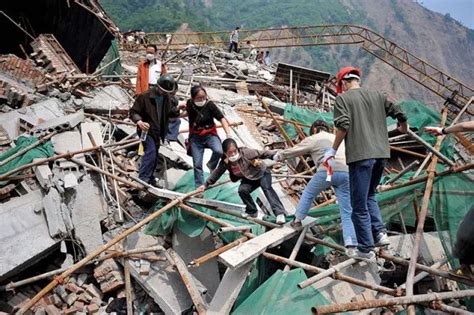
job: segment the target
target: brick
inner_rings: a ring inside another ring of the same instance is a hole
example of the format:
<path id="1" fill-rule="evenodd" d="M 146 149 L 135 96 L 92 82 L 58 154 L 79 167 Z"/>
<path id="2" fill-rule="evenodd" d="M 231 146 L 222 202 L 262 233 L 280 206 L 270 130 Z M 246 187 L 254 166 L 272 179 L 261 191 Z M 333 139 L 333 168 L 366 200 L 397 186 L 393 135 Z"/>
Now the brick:
<path id="1" fill-rule="evenodd" d="M 87 306 L 87 309 L 88 313 L 93 313 L 91 314 L 98 312 L 98 311 L 100 307 L 96 304 L 89 304 L 91 305 Z"/>
<path id="2" fill-rule="evenodd" d="M 77 299 L 78 301 L 78 295 L 75 293 L 70 293 L 67 297 L 66 302 L 68 306 L 70 306 L 74 304 Z"/>
<path id="3" fill-rule="evenodd" d="M 46 315 L 46 312 L 44 307 L 40 307 L 35 311 L 35 315 Z"/>
<path id="4" fill-rule="evenodd" d="M 62 314 L 62 311 L 60 309 L 53 305 L 49 305 L 47 306 L 46 306 L 45 310 L 48 315 L 58 315 Z"/>
<path id="5" fill-rule="evenodd" d="M 92 296 L 89 296 L 91 295 L 85 292 L 84 292 L 80 294 L 78 298 L 79 301 L 89 304 L 92 299 Z"/>
<path id="6" fill-rule="evenodd" d="M 101 299 L 103 298 L 103 296 L 102 292 L 92 283 L 85 286 L 84 287 L 87 293 L 88 293 L 92 296 Z"/>
<path id="7" fill-rule="evenodd" d="M 70 292 L 77 293 L 75 294 L 80 293 L 84 291 L 83 288 L 82 288 L 76 284 L 71 282 L 70 282 L 65 285 L 65 289 L 69 291 Z"/>
<path id="8" fill-rule="evenodd" d="M 74 303 L 73 307 L 74 305 L 77 309 L 82 311 L 84 309 L 85 305 L 85 303 L 79 300 L 79 297 L 78 300 Z"/>
<path id="9" fill-rule="evenodd" d="M 63 314 L 67 315 L 71 315 L 76 313 L 76 312 L 80 310 L 78 309 L 74 306 L 71 307 L 63 309 Z"/>

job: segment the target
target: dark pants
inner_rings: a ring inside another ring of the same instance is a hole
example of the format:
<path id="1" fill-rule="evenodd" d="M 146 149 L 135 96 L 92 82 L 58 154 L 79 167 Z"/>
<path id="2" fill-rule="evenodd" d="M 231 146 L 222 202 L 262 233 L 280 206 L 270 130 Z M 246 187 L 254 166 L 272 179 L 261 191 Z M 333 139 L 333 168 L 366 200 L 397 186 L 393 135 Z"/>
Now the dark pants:
<path id="1" fill-rule="evenodd" d="M 230 42 L 229 48 L 229 52 L 232 52 L 233 49 L 235 52 L 238 52 L 238 43 L 236 42 Z"/>
<path id="2" fill-rule="evenodd" d="M 141 159 L 141 163 L 139 171 L 139 178 L 144 181 L 148 183 L 153 184 L 155 180 L 154 175 L 153 175 L 158 163 L 158 157 L 159 143 L 154 142 L 156 141 L 150 136 L 147 137 L 144 143 L 144 154 Z"/>
<path id="3" fill-rule="evenodd" d="M 266 197 L 269 202 L 273 212 L 277 215 L 282 214 L 286 214 L 282 203 L 275 191 L 272 187 L 272 178 L 271 173 L 267 171 L 263 177 L 259 180 L 254 180 L 242 179 L 241 183 L 238 190 L 239 195 L 246 206 L 246 212 L 249 214 L 255 214 L 258 210 L 251 196 L 251 193 L 258 188 L 261 187 Z"/>
<path id="4" fill-rule="evenodd" d="M 203 168 L 203 164 L 204 150 L 207 148 L 211 149 L 213 153 L 212 154 L 208 164 L 207 164 L 211 171 L 215 169 L 218 165 L 219 161 L 223 154 L 222 145 L 219 137 L 211 134 L 208 134 L 204 136 L 200 136 L 193 134 L 190 139 L 193 160 L 194 174 L 195 186 L 197 187 L 201 186 L 204 182 Z"/>
<path id="5" fill-rule="evenodd" d="M 348 164 L 349 168 L 350 187 L 352 210 L 352 220 L 355 228 L 359 251 L 368 252 L 374 248 L 374 239 L 380 232 L 387 232 L 382 219 L 379 207 L 375 197 L 376 193 L 376 188 L 380 181 L 387 161 L 386 159 L 367 159 Z"/>

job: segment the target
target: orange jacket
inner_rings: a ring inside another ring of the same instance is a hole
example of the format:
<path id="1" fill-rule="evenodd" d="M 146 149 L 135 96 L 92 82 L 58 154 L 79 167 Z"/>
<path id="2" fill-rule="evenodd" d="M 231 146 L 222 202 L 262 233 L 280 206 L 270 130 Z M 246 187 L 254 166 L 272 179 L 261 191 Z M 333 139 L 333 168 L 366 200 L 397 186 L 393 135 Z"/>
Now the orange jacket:
<path id="1" fill-rule="evenodd" d="M 149 64 L 151 64 L 147 61 L 142 61 L 138 66 L 137 76 L 136 83 L 136 95 L 138 95 L 148 90 L 149 68 Z M 165 65 L 162 64 L 161 71 L 162 74 L 167 73 Z"/>

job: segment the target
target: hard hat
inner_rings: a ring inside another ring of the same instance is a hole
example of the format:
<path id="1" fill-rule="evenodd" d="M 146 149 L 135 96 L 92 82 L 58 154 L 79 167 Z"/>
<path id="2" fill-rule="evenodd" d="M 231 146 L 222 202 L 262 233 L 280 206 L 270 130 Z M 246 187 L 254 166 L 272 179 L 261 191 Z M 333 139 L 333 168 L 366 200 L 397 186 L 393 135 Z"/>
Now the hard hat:
<path id="1" fill-rule="evenodd" d="M 338 94 L 342 93 L 342 80 L 345 79 L 355 78 L 360 80 L 361 74 L 361 70 L 352 66 L 348 66 L 340 69 L 337 76 L 336 86 L 336 90 Z"/>

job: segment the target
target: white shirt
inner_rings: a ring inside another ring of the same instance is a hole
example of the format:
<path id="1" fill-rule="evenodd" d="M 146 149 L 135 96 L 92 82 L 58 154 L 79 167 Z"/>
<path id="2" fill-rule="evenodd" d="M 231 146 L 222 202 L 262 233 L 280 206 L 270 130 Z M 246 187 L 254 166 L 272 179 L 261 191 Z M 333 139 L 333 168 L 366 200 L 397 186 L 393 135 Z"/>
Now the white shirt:
<path id="1" fill-rule="evenodd" d="M 157 80 L 158 80 L 161 74 L 161 62 L 157 60 L 154 64 L 150 64 L 149 71 L 148 84 L 153 84 L 153 85 L 157 84 Z"/>
<path id="2" fill-rule="evenodd" d="M 238 32 L 239 31 L 235 30 L 231 33 L 230 37 L 230 41 L 232 42 L 236 42 L 237 44 L 238 40 Z"/>

